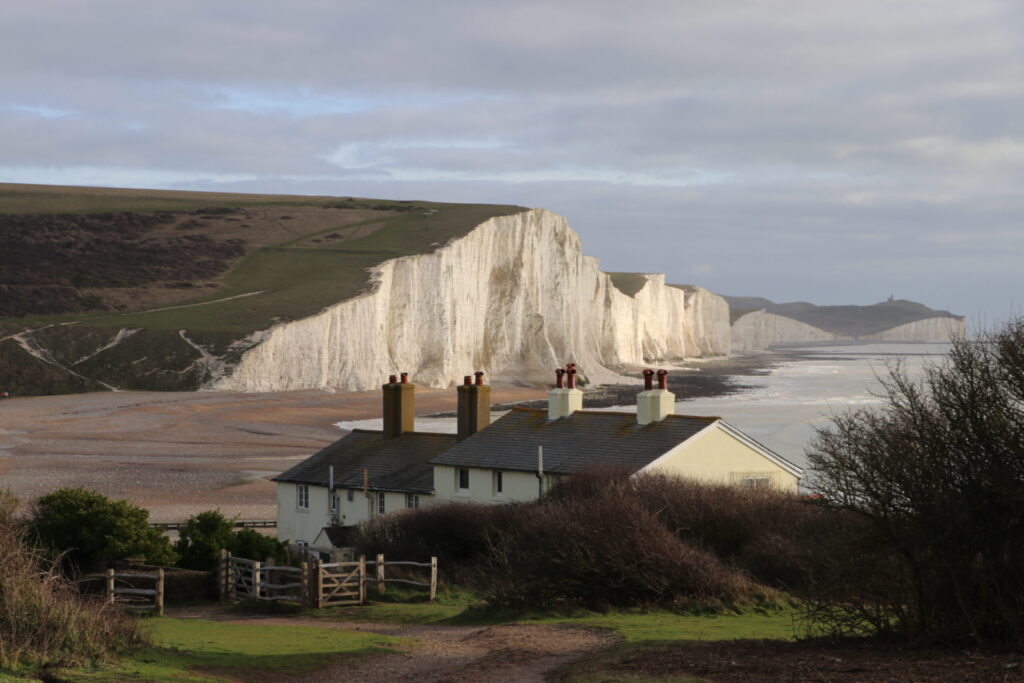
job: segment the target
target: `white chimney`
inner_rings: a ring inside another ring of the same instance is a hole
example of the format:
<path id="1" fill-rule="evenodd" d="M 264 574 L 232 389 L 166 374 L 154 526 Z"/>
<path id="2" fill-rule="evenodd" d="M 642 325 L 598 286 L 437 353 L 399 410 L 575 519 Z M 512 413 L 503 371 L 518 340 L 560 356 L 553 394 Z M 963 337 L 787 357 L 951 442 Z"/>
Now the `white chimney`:
<path id="1" fill-rule="evenodd" d="M 675 395 L 667 390 L 667 370 L 658 370 L 658 389 L 653 388 L 653 382 L 654 370 L 647 369 L 643 372 L 645 380 L 645 390 L 637 395 L 637 423 L 643 425 L 660 421 L 669 415 L 674 414 L 675 402 Z"/>
<path id="2" fill-rule="evenodd" d="M 549 392 L 548 420 L 553 420 L 569 416 L 574 412 L 582 409 L 582 400 L 583 392 L 575 387 L 575 378 L 576 370 L 574 364 L 569 364 L 566 369 L 556 369 L 556 387 Z"/>

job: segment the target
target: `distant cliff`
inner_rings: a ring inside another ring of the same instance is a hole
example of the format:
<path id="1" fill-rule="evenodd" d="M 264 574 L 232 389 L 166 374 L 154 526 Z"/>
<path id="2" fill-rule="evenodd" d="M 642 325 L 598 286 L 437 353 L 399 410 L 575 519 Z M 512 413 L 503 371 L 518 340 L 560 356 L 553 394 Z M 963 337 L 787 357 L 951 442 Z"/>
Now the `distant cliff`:
<path id="1" fill-rule="evenodd" d="M 837 341 L 836 335 L 787 317 L 759 311 L 742 314 L 732 325 L 732 351 L 744 351 L 763 350 L 775 344 L 782 343 L 810 342 L 812 343 Z"/>
<path id="2" fill-rule="evenodd" d="M 614 380 L 616 367 L 657 359 L 729 353 L 731 332 L 726 301 L 702 288 L 666 285 L 662 274 L 629 274 L 630 286 L 616 287 L 613 276 L 600 270 L 596 259 L 582 255 L 579 238 L 562 217 L 542 209 L 493 218 L 434 252 L 387 261 L 375 269 L 371 291 L 310 317 L 274 327 L 260 334 L 234 365 L 208 384 L 209 388 L 252 391 L 329 387 L 353 390 L 373 388 L 396 369 L 411 371 L 416 382 L 443 387 L 478 368 L 494 378 L 548 382 L 551 369 L 572 360 L 581 366 L 590 381 Z"/>
<path id="3" fill-rule="evenodd" d="M 774 344 L 814 342 L 839 342 L 855 340 L 918 342 L 945 342 L 966 332 L 963 317 L 932 309 L 919 303 L 903 300 L 891 300 L 868 306 L 818 306 L 805 302 L 777 304 L 769 300 L 755 297 L 725 297 L 729 303 L 733 332 L 733 351 L 764 349 Z"/>

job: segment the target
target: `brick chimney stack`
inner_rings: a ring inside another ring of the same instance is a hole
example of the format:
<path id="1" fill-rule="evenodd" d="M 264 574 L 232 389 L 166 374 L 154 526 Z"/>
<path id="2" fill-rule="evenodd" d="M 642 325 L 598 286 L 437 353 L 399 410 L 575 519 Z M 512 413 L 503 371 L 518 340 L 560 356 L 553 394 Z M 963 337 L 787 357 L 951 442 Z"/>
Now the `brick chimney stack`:
<path id="1" fill-rule="evenodd" d="M 675 404 L 675 395 L 667 390 L 667 370 L 657 370 L 658 387 L 654 389 L 653 384 L 654 371 L 646 368 L 643 373 L 645 382 L 645 390 L 637 394 L 637 423 L 643 425 L 660 421 L 669 415 L 674 414 Z"/>
<path id="2" fill-rule="evenodd" d="M 582 409 L 582 391 L 576 388 L 576 365 L 571 363 L 564 369 L 560 368 L 556 370 L 556 387 L 550 390 L 549 394 L 548 419 L 553 420 L 570 416 L 574 411 Z"/>
<path id="3" fill-rule="evenodd" d="M 402 372 L 400 382 L 393 374 L 389 378 L 389 382 L 382 387 L 383 401 L 383 439 L 393 439 L 406 432 L 414 432 L 415 400 L 415 385 L 410 383 L 408 373 Z"/>
<path id="4" fill-rule="evenodd" d="M 474 382 L 470 376 L 465 376 L 463 385 L 457 387 L 458 399 L 457 419 L 458 429 L 457 433 L 459 441 L 469 437 L 490 424 L 491 387 L 483 383 L 484 372 L 476 371 Z"/>

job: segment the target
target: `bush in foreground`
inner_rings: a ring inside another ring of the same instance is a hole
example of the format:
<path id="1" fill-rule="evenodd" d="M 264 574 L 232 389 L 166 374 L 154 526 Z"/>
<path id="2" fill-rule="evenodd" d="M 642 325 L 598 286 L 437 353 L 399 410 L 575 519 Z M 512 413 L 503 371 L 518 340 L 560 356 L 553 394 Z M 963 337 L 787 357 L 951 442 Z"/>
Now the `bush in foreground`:
<path id="1" fill-rule="evenodd" d="M 49 668 L 86 665 L 108 658 L 144 641 L 137 620 L 104 603 L 81 596 L 74 585 L 65 579 L 53 561 L 30 549 L 19 534 L 8 525 L 0 525 L 0 669 L 19 672 Z"/>
<path id="2" fill-rule="evenodd" d="M 858 624 L 867 631 L 895 633 L 909 639 L 928 639 L 995 647 L 1024 648 L 1024 365 L 1024 317 L 975 341 L 957 340 L 945 362 L 925 368 L 923 384 L 914 381 L 898 366 L 892 367 L 884 384 L 884 404 L 880 410 L 859 410 L 833 418 L 831 427 L 820 431 L 808 455 L 828 504 L 866 519 L 869 529 L 858 546 L 883 548 L 893 560 L 888 565 L 846 585 L 847 599 L 841 606 L 821 605 L 839 626 Z"/>

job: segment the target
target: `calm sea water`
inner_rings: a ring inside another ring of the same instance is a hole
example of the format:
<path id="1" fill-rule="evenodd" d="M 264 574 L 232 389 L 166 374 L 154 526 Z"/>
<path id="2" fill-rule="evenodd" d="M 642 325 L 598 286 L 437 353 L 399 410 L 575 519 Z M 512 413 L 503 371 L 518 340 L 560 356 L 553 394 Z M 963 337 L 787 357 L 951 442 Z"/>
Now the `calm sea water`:
<path id="1" fill-rule="evenodd" d="M 807 462 L 804 452 L 817 427 L 827 426 L 831 415 L 866 406 L 878 406 L 883 402 L 876 395 L 881 389 L 877 377 L 887 375 L 887 363 L 899 360 L 912 376 L 919 376 L 925 364 L 941 362 L 950 348 L 948 344 L 870 344 L 805 348 L 800 350 L 810 358 L 785 363 L 764 376 L 742 377 L 739 381 L 754 388 L 731 396 L 680 401 L 676 406 L 677 414 L 718 415 L 796 464 L 805 467 Z"/>

